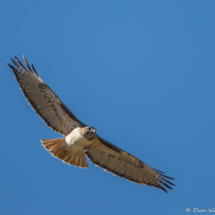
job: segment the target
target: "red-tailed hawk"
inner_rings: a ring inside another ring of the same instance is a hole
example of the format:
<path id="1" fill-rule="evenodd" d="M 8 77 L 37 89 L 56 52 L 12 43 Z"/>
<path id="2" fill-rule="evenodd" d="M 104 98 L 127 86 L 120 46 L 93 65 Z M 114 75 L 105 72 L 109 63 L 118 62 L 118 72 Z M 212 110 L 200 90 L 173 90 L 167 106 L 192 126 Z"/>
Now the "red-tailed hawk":
<path id="1" fill-rule="evenodd" d="M 154 169 L 150 167 L 130 154 L 120 149 L 104 140 L 97 135 L 95 128 L 88 127 L 77 119 L 67 108 L 56 95 L 43 81 L 39 76 L 33 66 L 33 64 L 31 69 L 24 56 L 23 57 L 26 65 L 22 64 L 16 56 L 15 58 L 17 62 L 12 59 L 12 61 L 17 68 L 14 67 L 8 64 L 12 70 L 25 97 L 36 112 L 50 128 L 64 136 L 63 138 L 53 139 L 41 140 L 43 146 L 47 150 L 55 157 L 71 165 L 88 168 L 85 153 L 91 162 L 105 170 L 112 173 L 117 176 L 121 177 L 138 184 L 154 186 L 166 192 L 165 187 L 172 189 L 169 185 L 175 185 L 166 179 L 174 179 L 164 175 L 163 172 Z"/>

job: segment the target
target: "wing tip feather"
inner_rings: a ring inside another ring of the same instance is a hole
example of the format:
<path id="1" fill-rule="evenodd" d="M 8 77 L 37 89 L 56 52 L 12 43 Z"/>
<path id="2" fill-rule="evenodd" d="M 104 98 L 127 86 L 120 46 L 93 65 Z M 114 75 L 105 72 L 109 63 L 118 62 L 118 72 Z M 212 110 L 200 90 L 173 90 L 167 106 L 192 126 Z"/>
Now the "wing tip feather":
<path id="1" fill-rule="evenodd" d="M 8 63 L 6 64 L 13 70 L 16 68 L 14 67 Z"/>

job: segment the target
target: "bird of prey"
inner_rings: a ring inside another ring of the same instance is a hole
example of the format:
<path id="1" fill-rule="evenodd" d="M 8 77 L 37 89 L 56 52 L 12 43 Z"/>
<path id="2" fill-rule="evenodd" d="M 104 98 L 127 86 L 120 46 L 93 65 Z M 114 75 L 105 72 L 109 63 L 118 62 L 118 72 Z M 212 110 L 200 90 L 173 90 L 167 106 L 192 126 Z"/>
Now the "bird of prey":
<path id="1" fill-rule="evenodd" d="M 78 166 L 82 168 L 88 168 L 85 154 L 86 154 L 91 162 L 105 170 L 112 173 L 117 176 L 124 178 L 132 182 L 139 184 L 153 186 L 163 190 L 163 191 L 167 192 L 165 188 L 173 189 L 169 186 L 174 184 L 168 180 L 172 180 L 174 179 L 167 176 L 162 172 L 152 168 L 130 154 L 120 149 L 99 137 L 96 133 L 96 129 L 92 127 L 88 127 L 77 119 L 61 101 L 55 93 L 45 84 L 36 71 L 33 64 L 31 68 L 23 54 L 25 65 L 15 56 L 16 61 L 11 59 L 17 68 L 9 64 L 8 65 L 12 70 L 24 96 L 28 101 L 32 108 L 42 119 L 50 129 L 51 128 L 65 137 L 54 139 L 47 139 L 41 140 L 43 146 L 47 150 L 55 157 L 70 165 Z"/>

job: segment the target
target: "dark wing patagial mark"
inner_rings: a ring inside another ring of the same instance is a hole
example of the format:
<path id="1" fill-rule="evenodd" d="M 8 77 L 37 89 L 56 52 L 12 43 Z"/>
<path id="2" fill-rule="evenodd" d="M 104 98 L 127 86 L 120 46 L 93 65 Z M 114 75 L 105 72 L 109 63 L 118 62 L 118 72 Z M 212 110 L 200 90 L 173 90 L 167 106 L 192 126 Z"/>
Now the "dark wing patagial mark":
<path id="1" fill-rule="evenodd" d="M 28 101 L 32 108 L 42 118 L 46 125 L 50 127 L 55 131 L 65 136 L 69 134 L 74 128 L 79 127 L 85 127 L 85 125 L 78 120 L 66 107 L 57 96 L 42 80 L 39 76 L 34 67 L 30 67 L 25 57 L 23 56 L 26 66 L 16 57 L 17 63 L 15 60 L 11 59 L 17 68 L 16 68 L 9 64 L 8 65 L 12 70 L 15 75 L 16 80 L 17 80 L 23 94 Z"/>
<path id="2" fill-rule="evenodd" d="M 171 182 L 165 179 L 167 178 L 173 180 L 175 179 L 169 177 L 162 174 L 163 172 L 155 170 L 150 167 L 144 163 L 128 153 L 107 142 L 99 137 L 97 137 L 95 141 L 90 145 L 85 148 L 86 152 L 85 152 L 91 162 L 107 171 L 112 173 L 117 176 L 124 178 L 130 181 L 135 183 L 144 185 L 145 184 L 150 186 L 154 186 L 167 192 L 165 188 L 173 189 L 169 185 L 176 186 Z"/>

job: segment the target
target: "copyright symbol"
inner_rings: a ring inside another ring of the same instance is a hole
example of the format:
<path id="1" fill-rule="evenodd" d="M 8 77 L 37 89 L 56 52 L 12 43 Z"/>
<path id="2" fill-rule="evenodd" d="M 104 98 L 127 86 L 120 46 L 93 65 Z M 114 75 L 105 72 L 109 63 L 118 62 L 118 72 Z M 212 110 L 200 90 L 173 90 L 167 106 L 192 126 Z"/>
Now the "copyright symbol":
<path id="1" fill-rule="evenodd" d="M 186 208 L 186 212 L 190 212 L 192 210 L 190 208 Z"/>

